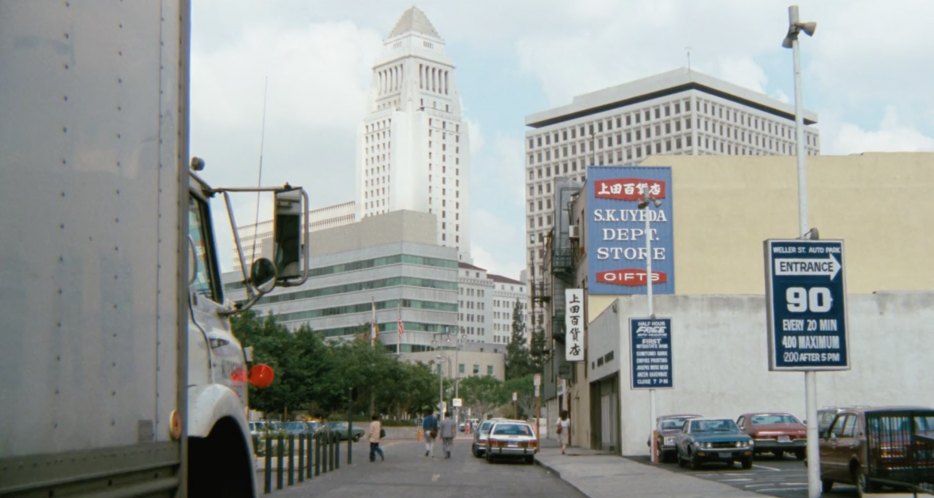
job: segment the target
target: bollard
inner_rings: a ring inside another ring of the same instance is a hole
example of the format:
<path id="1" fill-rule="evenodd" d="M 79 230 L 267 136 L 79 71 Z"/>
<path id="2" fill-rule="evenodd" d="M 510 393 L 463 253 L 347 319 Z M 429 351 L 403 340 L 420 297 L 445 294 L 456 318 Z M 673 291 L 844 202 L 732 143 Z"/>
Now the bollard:
<path id="1" fill-rule="evenodd" d="M 313 473 L 312 467 L 313 445 L 314 438 L 313 434 L 310 434 L 307 439 L 308 444 L 306 449 L 307 453 L 306 458 L 306 467 L 305 472 L 306 476 L 309 480 L 312 479 Z"/>
<path id="2" fill-rule="evenodd" d="M 287 481 L 289 486 L 293 486 L 295 482 L 294 479 L 294 441 L 294 434 L 289 434 L 288 439 L 288 472 Z"/>
<path id="3" fill-rule="evenodd" d="M 299 434 L 298 443 L 298 483 L 304 482 L 304 474 L 305 470 L 304 459 L 305 455 L 304 453 L 306 434 Z"/>
<path id="4" fill-rule="evenodd" d="M 264 476 L 264 493 L 267 494 L 271 493 L 272 489 L 271 473 L 272 459 L 272 441 L 268 436 L 265 441 L 265 454 L 264 459 L 265 463 Z"/>
<path id="5" fill-rule="evenodd" d="M 277 490 L 283 489 L 284 485 L 283 477 L 284 457 L 284 453 L 283 449 L 284 445 L 284 440 L 283 435 L 280 434 L 277 439 L 277 467 L 276 471 L 277 481 Z"/>
<path id="6" fill-rule="evenodd" d="M 317 444 L 314 445 L 314 475 L 319 476 L 321 472 L 322 444 L 322 439 L 320 435 L 316 434 L 315 437 Z"/>
<path id="7" fill-rule="evenodd" d="M 336 435 L 334 444 L 335 448 L 335 453 L 334 468 L 335 470 L 340 468 L 340 439 L 339 435 Z"/>

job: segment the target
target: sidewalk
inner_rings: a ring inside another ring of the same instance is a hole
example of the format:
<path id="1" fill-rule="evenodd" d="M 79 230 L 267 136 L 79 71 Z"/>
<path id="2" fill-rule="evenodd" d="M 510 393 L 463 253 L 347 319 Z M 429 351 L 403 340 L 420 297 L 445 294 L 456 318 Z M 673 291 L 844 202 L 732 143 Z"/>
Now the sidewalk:
<path id="1" fill-rule="evenodd" d="M 555 440 L 544 439 L 535 460 L 538 464 L 552 472 L 590 498 L 625 498 L 629 497 L 650 498 L 669 498 L 675 496 L 687 498 L 761 498 L 762 495 L 737 489 L 728 485 L 675 473 L 613 454 L 585 449 L 569 447 L 563 456 Z"/>

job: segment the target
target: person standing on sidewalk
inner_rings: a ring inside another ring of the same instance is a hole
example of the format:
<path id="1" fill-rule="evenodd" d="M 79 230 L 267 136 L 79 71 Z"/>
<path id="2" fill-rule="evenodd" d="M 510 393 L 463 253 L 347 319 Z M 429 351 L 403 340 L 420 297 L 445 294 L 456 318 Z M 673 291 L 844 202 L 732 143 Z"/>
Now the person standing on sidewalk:
<path id="1" fill-rule="evenodd" d="M 379 454 L 380 460 L 384 461 L 384 453 L 380 446 L 380 442 L 384 435 L 385 434 L 381 426 L 380 416 L 377 414 L 373 414 L 369 426 L 369 434 L 368 438 L 370 445 L 369 462 L 375 462 L 376 454 Z"/>
<path id="2" fill-rule="evenodd" d="M 450 417 L 450 412 L 445 412 L 445 418 L 439 423 L 439 431 L 443 444 L 443 449 L 445 454 L 445 458 L 450 458 L 453 445 L 453 441 L 456 434 L 456 429 L 454 420 Z"/>
<path id="3" fill-rule="evenodd" d="M 426 411 L 422 423 L 422 427 L 425 440 L 425 456 L 429 457 L 433 450 L 434 441 L 438 434 L 438 423 L 437 419 L 430 411 Z"/>
<path id="4" fill-rule="evenodd" d="M 567 446 L 569 442 L 569 434 L 570 422 L 568 418 L 568 414 L 566 410 L 562 410 L 560 413 L 560 417 L 557 422 L 556 429 L 561 448 L 561 453 L 565 454 Z"/>

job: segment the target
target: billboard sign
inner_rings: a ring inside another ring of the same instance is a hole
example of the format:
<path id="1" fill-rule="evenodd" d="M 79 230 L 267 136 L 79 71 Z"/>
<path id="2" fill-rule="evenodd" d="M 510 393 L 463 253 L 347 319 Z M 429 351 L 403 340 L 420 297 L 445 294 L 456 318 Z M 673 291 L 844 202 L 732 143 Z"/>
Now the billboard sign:
<path id="1" fill-rule="evenodd" d="M 843 370 L 849 368 L 843 240 L 795 240 L 766 240 L 764 244 L 766 273 L 766 301 L 768 321 L 770 370 Z"/>
<path id="2" fill-rule="evenodd" d="M 631 389 L 642 389 L 673 388 L 671 353 L 671 318 L 636 318 L 630 320 L 631 372 Z"/>
<path id="3" fill-rule="evenodd" d="M 587 205 L 586 210 L 589 293 L 606 295 L 639 294 L 646 293 L 646 221 L 648 218 L 651 244 L 653 294 L 674 294 L 674 278 L 673 227 L 670 167 L 608 166 L 590 166 L 587 171 Z M 637 207 L 647 196 L 653 201 L 644 210 Z"/>

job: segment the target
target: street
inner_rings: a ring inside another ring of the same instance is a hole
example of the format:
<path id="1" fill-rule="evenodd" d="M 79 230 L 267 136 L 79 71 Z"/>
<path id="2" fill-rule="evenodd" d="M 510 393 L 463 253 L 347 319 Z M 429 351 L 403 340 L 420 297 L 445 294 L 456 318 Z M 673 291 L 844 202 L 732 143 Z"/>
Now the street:
<path id="1" fill-rule="evenodd" d="M 342 454 L 341 468 L 301 484 L 270 493 L 277 498 L 303 497 L 330 498 L 358 497 L 403 498 L 430 496 L 434 498 L 452 497 L 475 498 L 488 498 L 525 496 L 538 498 L 583 497 L 581 493 L 539 465 L 532 465 L 516 462 L 497 462 L 491 465 L 484 459 L 474 458 L 470 452 L 471 439 L 464 438 L 455 440 L 452 458 L 447 460 L 441 456 L 441 444 L 435 444 L 435 457 L 424 457 L 424 444 L 411 440 L 390 440 L 384 443 L 385 461 L 368 462 L 368 443 L 361 441 L 353 446 L 353 465 L 346 466 L 346 456 Z"/>

